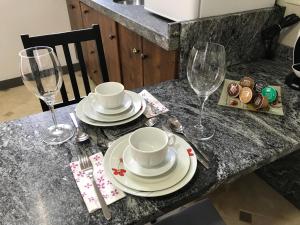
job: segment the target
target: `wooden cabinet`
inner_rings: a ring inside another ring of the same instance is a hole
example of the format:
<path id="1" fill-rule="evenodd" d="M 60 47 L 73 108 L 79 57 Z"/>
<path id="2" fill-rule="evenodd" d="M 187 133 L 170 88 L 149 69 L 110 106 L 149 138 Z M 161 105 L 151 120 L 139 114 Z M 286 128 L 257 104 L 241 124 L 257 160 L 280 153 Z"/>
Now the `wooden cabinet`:
<path id="1" fill-rule="evenodd" d="M 100 24 L 100 29 L 103 46 L 105 55 L 110 82 L 111 81 L 123 82 L 121 80 L 120 62 L 119 57 L 117 36 L 116 29 L 116 23 L 112 20 L 101 14 L 96 11 L 88 6 L 80 2 L 81 7 L 81 11 L 83 24 L 84 27 L 90 27 L 94 24 Z M 88 71 L 91 75 L 92 79 L 96 84 L 100 83 L 99 76 L 101 76 L 101 73 L 98 60 L 95 55 L 96 53 L 96 48 L 95 43 L 91 42 L 87 42 L 86 45 L 87 45 L 88 57 L 89 62 L 87 62 Z"/>
<path id="2" fill-rule="evenodd" d="M 117 27 L 117 23 L 109 18 L 99 13 L 98 12 L 99 23 L 101 31 L 101 35 L 107 64 L 109 75 L 109 77 L 111 81 L 122 82 L 121 77 L 121 70 L 119 53 L 118 42 Z"/>
<path id="3" fill-rule="evenodd" d="M 142 39 L 143 49 L 141 54 L 141 58 L 143 62 L 143 69 L 144 85 L 149 85 L 156 84 L 163 81 L 170 80 L 176 78 L 177 74 L 177 67 L 178 63 L 177 59 L 178 59 L 177 51 L 167 51 L 159 47 L 153 43 L 144 38 Z"/>
<path id="4" fill-rule="evenodd" d="M 122 76 L 124 84 L 127 89 L 131 89 L 148 85 L 156 84 L 163 81 L 174 79 L 177 73 L 177 51 L 167 51 L 161 48 L 153 43 L 131 31 L 121 25 L 118 25 L 118 29 L 120 48 L 120 53 L 122 72 Z"/>
<path id="5" fill-rule="evenodd" d="M 159 82 L 176 78 L 177 72 L 178 56 L 177 51 L 166 51 L 153 43 L 114 21 L 108 17 L 91 8 L 78 0 L 67 0 L 69 15 L 72 27 L 80 27 L 80 20 L 81 22 L 81 27 L 91 27 L 92 24 L 99 24 L 100 26 L 102 41 L 110 80 L 113 81 L 122 82 L 126 89 L 132 89 L 148 85 L 159 83 Z M 93 81 L 97 84 L 101 82 L 99 79 L 101 73 L 98 60 L 95 56 L 95 47 L 93 43 L 86 43 L 85 49 L 85 53 L 88 60 L 87 65 L 88 72 Z M 78 6 L 80 10 L 78 12 Z"/>
<path id="6" fill-rule="evenodd" d="M 143 87 L 143 68 L 142 61 L 140 57 L 142 50 L 142 40 L 140 36 L 124 27 L 125 26 L 118 25 L 119 44 L 119 48 L 121 63 L 121 67 L 122 73 L 123 83 L 126 89 L 132 89 L 138 87 Z"/>
<path id="7" fill-rule="evenodd" d="M 70 22 L 72 30 L 74 30 L 82 28 L 83 26 L 81 12 L 80 4 L 79 0 L 66 0 L 68 12 L 70 20 Z"/>
<path id="8" fill-rule="evenodd" d="M 94 41 L 88 41 L 84 43 L 85 55 L 86 61 L 87 71 L 90 77 L 94 82 L 96 84 L 102 83 L 101 76 L 102 78 L 99 61 L 97 57 L 97 53 L 96 44 Z M 83 4 L 80 4 L 82 17 L 83 27 L 91 27 L 93 23 L 94 24 L 98 24 L 98 13 L 94 10 L 93 10 L 89 7 Z"/>

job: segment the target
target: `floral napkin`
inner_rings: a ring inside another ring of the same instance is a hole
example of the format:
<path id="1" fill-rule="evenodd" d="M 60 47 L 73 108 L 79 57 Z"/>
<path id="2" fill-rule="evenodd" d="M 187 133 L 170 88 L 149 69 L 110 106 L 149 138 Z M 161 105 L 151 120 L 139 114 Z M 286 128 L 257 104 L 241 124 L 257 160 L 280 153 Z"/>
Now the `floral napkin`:
<path id="1" fill-rule="evenodd" d="M 146 90 L 144 90 L 140 92 L 139 95 L 143 97 L 147 103 L 146 109 L 144 113 L 144 114 L 146 118 L 150 118 L 158 115 L 161 114 L 168 112 L 169 110 L 151 94 Z"/>
<path id="2" fill-rule="evenodd" d="M 90 155 L 90 159 L 93 165 L 94 169 L 94 175 L 96 183 L 102 194 L 107 204 L 108 205 L 116 201 L 125 197 L 125 193 L 113 186 L 111 182 L 106 178 L 104 171 L 103 161 L 103 157 L 102 153 L 98 153 L 91 156 Z M 92 185 L 92 181 L 90 179 L 85 173 L 85 172 L 80 169 L 79 161 L 70 163 L 70 167 L 73 173 L 76 182 L 84 201 L 90 214 L 96 210 L 101 208 L 100 204 L 95 191 Z"/>

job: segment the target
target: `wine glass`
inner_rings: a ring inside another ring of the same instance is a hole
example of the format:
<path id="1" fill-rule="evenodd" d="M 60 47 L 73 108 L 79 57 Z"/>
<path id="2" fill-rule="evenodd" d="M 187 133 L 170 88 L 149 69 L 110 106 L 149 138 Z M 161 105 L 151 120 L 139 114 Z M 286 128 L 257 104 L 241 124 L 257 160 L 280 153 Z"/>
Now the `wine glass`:
<path id="1" fill-rule="evenodd" d="M 226 55 L 224 46 L 216 43 L 206 42 L 198 42 L 193 47 L 190 53 L 188 62 L 187 71 L 187 75 L 190 86 L 194 90 L 198 97 L 200 102 L 200 119 L 198 124 L 193 128 L 196 128 L 196 133 L 200 132 L 200 140 L 207 140 L 211 138 L 214 134 L 215 130 L 210 122 L 208 118 L 203 118 L 204 105 L 209 96 L 217 90 L 222 83 L 224 79 L 226 70 Z"/>
<path id="2" fill-rule="evenodd" d="M 74 134 L 74 130 L 72 126 L 68 124 L 57 124 L 54 108 L 55 98 L 61 87 L 62 83 L 62 70 L 59 62 L 52 48 L 45 46 L 38 46 L 25 49 L 19 52 L 20 60 L 20 68 L 24 85 L 34 94 L 48 105 L 51 112 L 52 117 L 54 125 L 51 126 L 45 130 L 42 134 L 44 142 L 51 145 L 60 144 L 70 139 Z"/>

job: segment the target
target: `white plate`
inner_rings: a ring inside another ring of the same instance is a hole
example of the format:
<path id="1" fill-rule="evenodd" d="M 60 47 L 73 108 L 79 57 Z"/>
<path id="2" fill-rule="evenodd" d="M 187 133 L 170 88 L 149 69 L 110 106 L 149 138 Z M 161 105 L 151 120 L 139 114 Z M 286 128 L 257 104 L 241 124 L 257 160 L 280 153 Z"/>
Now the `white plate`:
<path id="1" fill-rule="evenodd" d="M 170 186 L 164 189 L 161 189 L 160 185 L 171 184 L 169 183 L 173 180 L 163 179 L 163 177 L 170 177 L 170 175 L 166 176 L 161 176 L 153 178 L 144 178 L 136 176 L 127 171 L 125 172 L 122 168 L 123 163 L 117 155 L 121 154 L 117 152 L 122 152 L 122 148 L 126 147 L 130 133 L 122 137 L 115 141 L 112 145 L 107 151 L 104 157 L 104 170 L 106 174 L 110 180 L 115 186 L 128 193 L 140 196 L 151 197 L 165 195 L 173 192 L 179 189 L 189 182 L 195 172 L 197 164 L 197 160 L 190 146 L 180 137 L 176 136 L 176 140 L 175 147 L 178 152 L 185 152 L 187 157 L 190 162 L 190 166 L 182 179 Z M 140 191 L 133 188 L 128 187 L 129 183 L 123 183 L 123 181 L 117 180 L 120 177 L 125 177 L 130 173 L 130 181 L 134 182 L 140 186 L 144 188 L 150 189 L 155 189 L 156 186 L 159 190 L 153 191 Z M 112 168 L 111 163 L 111 159 L 115 160 L 114 163 L 116 163 L 119 168 Z M 188 149 L 192 155 L 189 158 Z M 176 169 L 176 167 L 168 173 L 169 174 Z M 135 176 L 136 180 L 133 181 L 132 176 Z M 116 175 L 117 172 L 120 175 Z M 161 183 L 157 182 L 160 181 Z"/>
<path id="2" fill-rule="evenodd" d="M 127 90 L 126 92 L 125 90 L 124 98 L 122 106 L 115 108 L 110 109 L 102 107 L 100 104 L 95 104 L 92 106 L 95 111 L 102 114 L 110 115 L 123 113 L 125 111 L 129 109 L 129 108 L 132 104 L 132 100 L 130 95 Z"/>
<path id="3" fill-rule="evenodd" d="M 176 159 L 176 152 L 174 149 L 170 148 L 169 147 L 168 152 L 165 160 L 159 165 L 155 167 L 151 168 L 145 168 L 138 164 L 138 162 L 133 159 L 129 146 L 127 146 L 123 153 L 123 161 L 125 168 L 126 169 L 132 173 L 133 173 L 139 176 L 146 177 L 152 177 L 161 175 L 167 172 L 174 166 Z"/>
<path id="4" fill-rule="evenodd" d="M 114 122 L 124 120 L 129 118 L 135 115 L 139 111 L 141 107 L 142 101 L 141 97 L 137 94 L 133 92 L 128 92 L 129 95 L 132 100 L 132 106 L 128 109 L 129 110 L 119 114 L 109 115 L 102 114 L 95 111 L 92 105 L 92 100 L 89 96 L 85 99 L 87 99 L 83 104 L 83 111 L 87 117 L 96 121 L 107 122 Z"/>
<path id="5" fill-rule="evenodd" d="M 107 151 L 104 158 L 104 170 L 106 175 L 109 179 L 116 187 L 125 192 L 136 196 L 147 197 L 155 197 L 167 195 L 172 193 L 184 187 L 193 177 L 196 171 L 197 167 L 197 161 L 196 156 L 193 150 L 189 151 L 192 155 L 190 156 L 191 162 L 191 164 L 188 172 L 184 178 L 178 183 L 171 187 L 163 190 L 151 192 L 139 191 L 129 188 L 116 181 L 112 172 L 109 167 L 109 164 L 108 164 L 111 153 L 114 148 L 120 141 L 125 140 L 123 139 L 128 140 L 128 138 L 130 134 L 128 134 L 113 142 L 111 146 Z M 177 136 L 176 137 L 176 143 L 177 141 L 180 147 L 181 148 L 192 149 L 190 145 L 181 138 Z"/>
<path id="6" fill-rule="evenodd" d="M 146 108 L 146 104 L 145 100 L 141 98 L 142 100 L 142 105 L 138 113 L 131 117 L 125 120 L 114 122 L 102 122 L 93 120 L 89 118 L 84 114 L 83 109 L 83 105 L 86 100 L 85 98 L 82 100 L 77 104 L 75 109 L 77 118 L 83 122 L 90 125 L 94 126 L 105 127 L 116 126 L 125 124 L 130 122 L 136 119 L 142 115 Z"/>

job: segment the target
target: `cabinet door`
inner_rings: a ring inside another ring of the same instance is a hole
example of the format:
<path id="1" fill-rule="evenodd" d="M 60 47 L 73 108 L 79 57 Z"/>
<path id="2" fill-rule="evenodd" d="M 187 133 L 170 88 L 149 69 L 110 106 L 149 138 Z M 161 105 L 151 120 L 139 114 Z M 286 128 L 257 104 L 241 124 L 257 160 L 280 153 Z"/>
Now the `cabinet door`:
<path id="1" fill-rule="evenodd" d="M 70 22 L 70 23 L 72 30 L 79 29 L 83 27 L 82 19 L 81 14 L 80 4 L 79 0 L 66 0 L 67 6 Z"/>
<path id="2" fill-rule="evenodd" d="M 101 14 L 95 10 L 86 5 L 81 2 L 82 17 L 84 27 L 90 27 L 94 24 L 100 24 L 100 29 L 103 47 L 105 55 L 108 72 L 109 77 L 110 81 L 121 82 L 121 74 L 120 61 L 118 47 L 118 42 L 116 22 Z M 99 63 L 95 53 L 96 51 L 96 46 L 94 42 L 87 42 L 86 47 L 87 45 L 88 57 L 88 71 L 90 72 L 92 80 L 94 80 L 97 84 L 100 82 L 99 77 L 101 74 Z"/>
<path id="3" fill-rule="evenodd" d="M 122 82 L 121 77 L 121 69 L 119 53 L 118 44 L 117 26 L 116 22 L 105 16 L 99 13 L 98 14 L 99 18 L 99 22 L 101 33 L 102 40 L 108 71 L 110 81 Z"/>
<path id="4" fill-rule="evenodd" d="M 144 83 L 143 80 L 143 72 L 142 61 L 140 55 L 142 48 L 142 40 L 140 36 L 119 24 L 118 26 L 119 46 L 119 51 L 121 62 L 121 67 L 123 83 L 126 89 L 132 89 L 142 87 Z"/>
<path id="5" fill-rule="evenodd" d="M 102 82 L 101 78 L 102 76 L 100 68 L 99 59 L 98 61 L 96 45 L 94 41 L 88 41 L 84 43 L 85 55 L 87 69 L 89 76 L 94 82 L 96 85 Z M 99 24 L 98 14 L 97 11 L 82 3 L 81 4 L 80 2 L 83 25 L 86 28 L 91 27 L 93 23 L 94 24 Z"/>
<path id="6" fill-rule="evenodd" d="M 143 49 L 142 53 L 143 67 L 144 85 L 151 85 L 156 84 L 160 82 L 168 80 L 175 79 L 177 75 L 177 51 L 167 51 L 163 49 L 151 42 L 143 38 Z"/>

